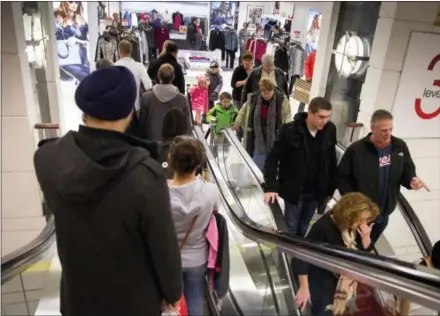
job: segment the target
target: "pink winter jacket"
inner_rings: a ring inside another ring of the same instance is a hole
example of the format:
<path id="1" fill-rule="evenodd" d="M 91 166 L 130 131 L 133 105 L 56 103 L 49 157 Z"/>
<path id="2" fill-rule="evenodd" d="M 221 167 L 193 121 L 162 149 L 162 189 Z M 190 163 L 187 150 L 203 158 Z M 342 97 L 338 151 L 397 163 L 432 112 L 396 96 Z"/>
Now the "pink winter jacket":
<path id="1" fill-rule="evenodd" d="M 189 93 L 191 97 L 192 110 L 195 111 L 206 113 L 208 112 L 208 88 L 203 88 L 199 85 L 197 84 L 190 89 Z"/>

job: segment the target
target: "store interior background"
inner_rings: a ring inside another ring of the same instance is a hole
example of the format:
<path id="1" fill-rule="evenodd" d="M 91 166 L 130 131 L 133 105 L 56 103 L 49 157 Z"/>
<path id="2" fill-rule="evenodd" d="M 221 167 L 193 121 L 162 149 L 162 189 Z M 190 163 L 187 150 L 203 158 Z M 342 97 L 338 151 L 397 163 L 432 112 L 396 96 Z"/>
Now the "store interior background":
<path id="1" fill-rule="evenodd" d="M 334 107 L 332 118 L 339 128 L 338 140 L 344 140 L 347 128 L 345 122 L 363 123 L 357 137 L 365 135 L 369 129 L 369 118 L 375 109 L 384 107 L 391 111 L 397 109 L 394 100 L 411 31 L 423 31 L 440 34 L 440 27 L 433 24 L 438 7 L 438 2 L 419 4 L 415 3 L 381 2 L 273 2 L 239 2 L 238 11 L 234 16 L 239 31 L 247 18 L 249 6 L 261 8 L 264 15 L 280 14 L 283 19 L 293 14 L 290 36 L 305 45 L 313 14 L 317 12 L 322 14 L 315 66 L 310 95 L 329 97 Z M 26 244 L 38 235 L 45 224 L 39 187 L 34 174 L 32 158 L 40 136 L 34 129 L 34 125 L 39 122 L 61 124 L 61 135 L 71 129 L 76 130 L 81 122 L 81 116 L 74 102 L 75 81 L 60 81 L 60 66 L 55 36 L 56 24 L 53 11 L 60 6 L 60 2 L 35 2 L 35 11 L 23 12 L 20 2 L 2 3 L 1 21 L 2 27 L 2 42 L 9 45 L 2 45 L 2 176 L 2 246 L 4 255 Z M 432 192 L 405 192 L 432 240 L 440 239 L 439 226 L 432 224 L 440 222 L 440 186 L 439 173 L 440 144 L 438 137 L 406 138 L 421 176 L 428 184 Z M 356 75 L 345 78 L 336 72 L 335 52 L 347 28 L 366 38 L 368 43 L 362 53 L 371 61 L 367 72 L 365 68 Z M 166 10 L 171 14 L 178 11 L 186 15 L 209 16 L 212 3 L 204 2 L 105 2 L 108 15 L 129 10 L 143 11 Z M 88 25 L 88 56 L 90 63 L 90 72 L 94 70 L 96 47 L 100 30 L 100 23 L 97 12 L 98 2 L 83 2 L 83 13 Z M 224 82 L 223 91 L 230 91 L 231 70 L 223 69 Z M 187 70 L 187 82 L 191 83 L 202 70 Z M 221 50 L 201 52 L 221 61 Z M 292 113 L 296 113 L 299 102 L 291 98 Z M 183 59 L 187 51 L 181 50 L 178 55 Z M 40 27 L 31 31 L 29 27 L 31 23 Z M 406 122 L 396 121 L 395 125 L 402 126 Z M 57 132 L 50 132 L 45 136 L 54 136 Z M 398 242 L 404 242 L 396 235 L 394 239 Z M 401 53 L 397 62 L 395 58 L 397 52 Z M 405 243 L 401 249 L 409 249 Z M 13 77 L 4 77 L 13 72 Z"/>

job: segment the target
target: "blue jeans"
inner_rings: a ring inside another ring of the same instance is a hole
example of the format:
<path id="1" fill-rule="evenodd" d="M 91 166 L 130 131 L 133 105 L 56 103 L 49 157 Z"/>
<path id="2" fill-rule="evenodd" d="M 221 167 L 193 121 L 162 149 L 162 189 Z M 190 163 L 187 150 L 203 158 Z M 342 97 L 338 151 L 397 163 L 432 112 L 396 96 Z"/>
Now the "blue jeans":
<path id="1" fill-rule="evenodd" d="M 254 162 L 261 171 L 263 171 L 267 155 L 267 153 L 260 153 L 256 150 L 254 150 L 253 156 L 253 160 Z"/>
<path id="2" fill-rule="evenodd" d="M 303 237 L 306 235 L 309 225 L 318 206 L 319 202 L 315 199 L 313 195 L 310 194 L 300 195 L 300 197 L 297 204 L 292 204 L 286 201 L 285 202 L 285 209 L 284 216 L 286 224 L 288 229 L 292 234 L 296 236 Z"/>
<path id="3" fill-rule="evenodd" d="M 207 264 L 197 267 L 187 268 L 183 268 L 183 276 L 184 294 L 187 305 L 188 315 L 191 316 L 197 316 L 204 315 L 204 307 L 205 285 L 205 279 L 207 271 Z"/>

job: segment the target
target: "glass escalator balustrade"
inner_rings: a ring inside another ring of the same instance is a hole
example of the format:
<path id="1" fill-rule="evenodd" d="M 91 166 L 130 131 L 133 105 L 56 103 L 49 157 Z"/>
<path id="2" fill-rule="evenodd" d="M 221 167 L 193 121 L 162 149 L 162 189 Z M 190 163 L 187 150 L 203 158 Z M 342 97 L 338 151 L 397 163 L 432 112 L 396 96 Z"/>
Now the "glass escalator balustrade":
<path id="1" fill-rule="evenodd" d="M 248 163 L 243 158 L 243 153 L 240 153 L 231 137 L 236 137 L 229 131 L 224 131 L 222 135 L 215 140 L 213 148 L 214 155 L 229 186 L 234 192 L 247 215 L 258 224 L 271 228 L 277 228 L 272 214 L 263 210 L 268 208 L 263 201 L 263 193 L 261 185 L 255 175 L 252 176 Z M 397 209 L 390 217 L 390 224 L 385 232 L 378 242 L 376 248 L 380 255 L 414 263 L 422 258 L 422 253 L 414 235 L 406 223 L 401 211 Z M 378 291 L 370 286 L 359 283 L 356 296 L 348 305 L 353 315 L 366 315 L 391 314 L 400 315 L 400 301 L 397 296 L 382 290 Z M 436 315 L 436 312 L 415 304 L 411 304 L 410 315 L 414 315 L 422 313 L 428 315 Z M 332 207 L 340 196 L 337 191 L 334 197 L 328 204 L 326 212 Z M 405 240 L 401 239 L 402 233 L 410 238 Z M 341 151 L 338 152 L 339 160 L 342 155 Z M 311 224 L 316 220 L 320 216 L 315 216 L 315 220 Z"/>

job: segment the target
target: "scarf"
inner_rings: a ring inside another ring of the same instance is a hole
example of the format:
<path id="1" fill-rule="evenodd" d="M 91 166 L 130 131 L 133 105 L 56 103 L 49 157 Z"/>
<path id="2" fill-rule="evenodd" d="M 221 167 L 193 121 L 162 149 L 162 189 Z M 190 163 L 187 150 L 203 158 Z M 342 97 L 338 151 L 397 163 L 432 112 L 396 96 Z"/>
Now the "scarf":
<path id="1" fill-rule="evenodd" d="M 356 295 L 357 291 L 357 281 L 343 275 L 341 275 L 338 282 L 337 287 L 335 292 L 333 305 L 328 305 L 326 310 L 331 310 L 334 315 L 343 315 L 347 307 L 347 304 L 350 299 Z M 356 240 L 356 233 L 353 231 L 345 230 L 341 232 L 342 238 L 346 248 L 353 249 L 357 249 Z"/>
<path id="2" fill-rule="evenodd" d="M 261 110 L 263 98 L 262 98 L 261 94 L 257 97 L 256 106 L 254 112 L 254 124 L 253 128 L 255 132 L 255 146 L 257 151 L 261 154 L 265 154 L 271 149 L 273 144 L 275 140 L 276 128 L 277 113 L 276 104 L 276 93 L 274 93 L 273 97 L 270 101 L 268 109 L 266 127 L 266 132 L 264 136 L 261 115 Z"/>

